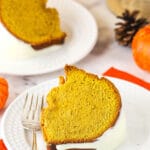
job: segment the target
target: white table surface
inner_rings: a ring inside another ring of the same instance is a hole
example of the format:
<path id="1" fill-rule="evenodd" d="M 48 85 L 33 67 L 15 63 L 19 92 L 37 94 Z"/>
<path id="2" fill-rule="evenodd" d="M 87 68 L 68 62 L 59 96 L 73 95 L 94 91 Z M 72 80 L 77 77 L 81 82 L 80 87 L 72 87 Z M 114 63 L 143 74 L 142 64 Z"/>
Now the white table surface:
<path id="1" fill-rule="evenodd" d="M 98 27 L 98 29 L 99 33 L 97 42 L 91 53 L 87 55 L 84 59 L 75 64 L 76 66 L 84 69 L 90 72 L 100 75 L 112 66 L 124 71 L 126 71 L 141 78 L 142 79 L 150 82 L 150 73 L 144 71 L 137 66 L 134 61 L 132 55 L 131 48 L 128 48 L 118 45 L 114 38 L 114 31 L 115 23 L 118 22 L 118 21 L 114 15 L 109 11 L 106 5 L 104 0 L 76 0 L 80 3 L 87 7 L 90 12 L 92 13 L 96 20 Z M 3 114 L 7 108 L 8 105 L 22 92 L 27 89 L 44 81 L 52 79 L 64 74 L 63 69 L 60 70 L 52 73 L 42 74 L 44 75 L 30 76 L 14 76 L 6 74 L 1 74 L 0 72 L 0 76 L 5 77 L 7 81 L 8 79 L 9 85 L 9 97 L 6 104 L 5 109 L 1 110 L 0 113 L 0 121 L 1 119 Z"/>

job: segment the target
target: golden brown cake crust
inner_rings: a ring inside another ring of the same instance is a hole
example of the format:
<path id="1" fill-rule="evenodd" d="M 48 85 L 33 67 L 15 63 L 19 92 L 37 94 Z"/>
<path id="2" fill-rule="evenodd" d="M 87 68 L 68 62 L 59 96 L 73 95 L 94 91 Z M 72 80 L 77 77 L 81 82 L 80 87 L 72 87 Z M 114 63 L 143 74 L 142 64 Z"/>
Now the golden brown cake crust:
<path id="1" fill-rule="evenodd" d="M 113 83 L 106 78 L 104 77 L 99 78 L 98 76 L 91 73 L 88 73 L 81 69 L 76 68 L 78 67 L 66 65 L 64 71 L 65 69 L 66 76 L 66 80 L 64 84 L 64 81 L 63 82 L 64 85 L 67 81 L 68 80 L 67 77 L 70 75 L 67 73 L 73 70 L 77 70 L 85 73 L 91 78 L 106 82 L 109 86 L 110 87 L 111 87 L 118 97 L 117 96 L 118 100 L 118 103 L 117 112 L 116 112 L 117 114 L 113 121 L 106 130 L 101 133 L 98 133 L 91 137 L 85 140 L 84 138 L 82 139 L 75 139 L 77 140 L 71 139 L 66 139 L 62 141 L 60 140 L 53 140 L 49 142 L 47 140 L 46 133 L 45 135 L 46 132 L 44 128 L 44 118 L 41 118 L 41 122 L 42 130 L 45 140 L 50 144 L 58 144 L 73 143 L 81 143 L 92 142 L 96 140 L 96 138 L 97 138 L 103 135 L 104 132 L 108 129 L 114 126 L 117 121 L 117 120 L 119 116 L 122 105 L 121 100 L 121 98 L 118 90 Z M 45 110 L 46 112 L 46 110 L 45 108 L 42 112 L 43 115 Z"/>
<path id="2" fill-rule="evenodd" d="M 54 39 L 41 44 L 31 45 L 32 48 L 36 50 L 39 50 L 47 47 L 52 45 L 59 44 L 63 44 L 65 40 L 66 34 L 64 33 L 63 37 L 62 37 L 58 39 Z"/>

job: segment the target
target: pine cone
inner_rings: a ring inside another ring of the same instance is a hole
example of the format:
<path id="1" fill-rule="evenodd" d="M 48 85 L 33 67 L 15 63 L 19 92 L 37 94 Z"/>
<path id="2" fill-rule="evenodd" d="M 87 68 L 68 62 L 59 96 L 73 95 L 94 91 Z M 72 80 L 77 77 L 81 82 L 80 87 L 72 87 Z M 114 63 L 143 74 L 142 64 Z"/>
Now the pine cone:
<path id="1" fill-rule="evenodd" d="M 149 23 L 148 22 L 146 19 L 147 18 L 137 18 L 137 17 L 139 13 L 139 11 L 136 11 L 136 10 L 132 12 L 129 12 L 129 10 L 125 10 L 125 12 L 123 12 L 122 16 L 117 16 L 117 18 L 121 19 L 124 21 L 117 23 L 116 24 L 115 33 L 115 37 L 117 41 L 118 41 L 120 45 L 126 46 L 130 46 L 133 38 L 136 33 L 139 29 Z"/>

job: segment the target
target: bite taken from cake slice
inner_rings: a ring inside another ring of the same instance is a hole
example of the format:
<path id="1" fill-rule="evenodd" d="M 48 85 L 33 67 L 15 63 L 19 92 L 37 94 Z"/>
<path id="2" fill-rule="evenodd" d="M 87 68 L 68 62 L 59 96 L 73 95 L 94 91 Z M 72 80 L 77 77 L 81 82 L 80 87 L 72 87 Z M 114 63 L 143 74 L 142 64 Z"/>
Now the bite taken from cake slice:
<path id="1" fill-rule="evenodd" d="M 47 0 L 0 0 L 0 15 L 1 21 L 8 31 L 10 31 L 14 36 L 23 41 L 30 44 L 34 49 L 39 49 L 44 48 L 50 45 L 57 44 L 61 44 L 64 42 L 66 35 L 61 29 L 60 20 L 58 12 L 55 8 L 46 8 L 46 4 Z"/>
<path id="2" fill-rule="evenodd" d="M 41 127 L 44 138 L 47 144 L 52 144 L 75 143 L 80 143 L 93 142 L 104 134 L 105 131 L 114 126 L 115 126 L 116 122 L 119 117 L 122 105 L 120 96 L 119 92 L 113 83 L 107 79 L 103 77 L 100 78 L 94 74 L 88 73 L 83 70 L 76 68 L 78 67 L 66 65 L 65 68 L 66 78 L 62 77 L 60 78 L 60 82 L 59 86 L 51 89 L 47 96 L 47 100 L 48 106 L 42 110 L 41 117 Z"/>

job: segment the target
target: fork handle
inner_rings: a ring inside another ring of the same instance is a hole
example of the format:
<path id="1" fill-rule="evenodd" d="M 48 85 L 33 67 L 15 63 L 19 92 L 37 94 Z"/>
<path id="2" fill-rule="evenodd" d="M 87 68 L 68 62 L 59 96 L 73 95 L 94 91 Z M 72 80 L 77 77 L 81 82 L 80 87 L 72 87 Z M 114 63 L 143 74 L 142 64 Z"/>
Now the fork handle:
<path id="1" fill-rule="evenodd" d="M 32 150 L 37 150 L 37 143 L 36 134 L 36 130 L 32 130 L 34 131 L 32 132 L 33 136 L 31 137 L 33 137 L 32 144 Z"/>

